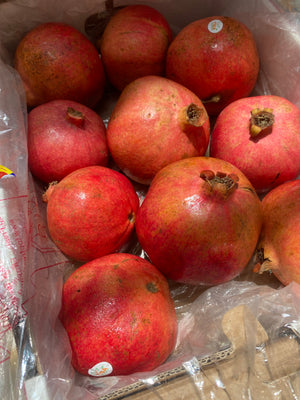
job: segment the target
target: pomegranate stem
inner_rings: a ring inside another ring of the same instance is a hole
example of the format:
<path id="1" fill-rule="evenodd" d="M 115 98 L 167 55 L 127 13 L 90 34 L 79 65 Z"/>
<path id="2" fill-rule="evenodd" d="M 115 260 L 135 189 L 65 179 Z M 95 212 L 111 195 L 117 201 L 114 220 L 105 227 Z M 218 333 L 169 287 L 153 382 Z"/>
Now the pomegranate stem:
<path id="1" fill-rule="evenodd" d="M 67 110 L 66 116 L 68 121 L 72 124 L 80 128 L 82 128 L 84 124 L 84 117 L 83 113 L 71 107 L 68 107 Z"/>
<path id="2" fill-rule="evenodd" d="M 213 95 L 211 98 L 204 100 L 202 100 L 203 104 L 210 103 L 219 103 L 221 99 L 221 95 L 219 94 L 215 94 L 217 95 Z"/>

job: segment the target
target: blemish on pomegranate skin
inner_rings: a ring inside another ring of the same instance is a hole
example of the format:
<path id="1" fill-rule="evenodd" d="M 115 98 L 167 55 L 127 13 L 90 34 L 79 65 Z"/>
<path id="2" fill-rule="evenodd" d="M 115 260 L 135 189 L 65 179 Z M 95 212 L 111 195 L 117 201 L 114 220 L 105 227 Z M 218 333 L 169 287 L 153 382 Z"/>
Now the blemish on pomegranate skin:
<path id="1" fill-rule="evenodd" d="M 131 320 L 131 324 L 130 322 L 131 327 L 134 327 L 135 326 L 137 321 L 136 315 L 133 311 L 131 314 L 132 319 Z"/>
<path id="2" fill-rule="evenodd" d="M 279 177 L 280 176 L 280 172 L 278 172 L 275 177 L 273 181 L 272 180 L 271 184 L 274 184 Z"/>
<path id="3" fill-rule="evenodd" d="M 157 293 L 159 291 L 157 286 L 154 284 L 156 283 L 150 282 L 148 283 L 147 283 L 146 287 L 149 292 L 153 293 Z"/>
<path id="4" fill-rule="evenodd" d="M 249 187 L 240 187 L 241 190 L 249 191 L 251 193 L 255 196 L 257 196 L 257 194 L 255 190 L 253 188 Z"/>

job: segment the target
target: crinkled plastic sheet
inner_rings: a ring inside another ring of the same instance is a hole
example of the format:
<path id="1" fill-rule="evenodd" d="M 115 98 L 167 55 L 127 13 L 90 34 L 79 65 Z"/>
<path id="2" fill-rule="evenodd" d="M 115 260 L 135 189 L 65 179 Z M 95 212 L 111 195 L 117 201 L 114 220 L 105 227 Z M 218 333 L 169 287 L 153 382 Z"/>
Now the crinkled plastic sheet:
<path id="1" fill-rule="evenodd" d="M 0 137 L 1 164 L 14 172 L 0 179 L 0 391 L 2 399 L 43 399 L 47 400 L 112 398 L 112 393 L 126 393 L 126 387 L 143 395 L 146 389 L 150 399 L 175 398 L 225 399 L 300 398 L 298 367 L 299 352 L 297 340 L 288 341 L 279 364 L 263 352 L 271 346 L 277 346 L 282 332 L 292 333 L 300 315 L 300 287 L 295 283 L 283 288 L 273 275 L 263 277 L 253 274 L 251 263 L 241 276 L 231 282 L 211 288 L 194 287 L 170 283 L 178 317 L 179 329 L 176 349 L 167 362 L 152 372 L 119 377 L 88 378 L 76 374 L 70 364 L 71 354 L 68 339 L 57 317 L 60 305 L 63 280 L 76 266 L 71 264 L 52 243 L 48 235 L 45 219 L 45 205 L 41 202 L 42 187 L 33 180 L 27 168 L 26 109 L 22 85 L 12 65 L 14 50 L 24 33 L 39 23 L 49 21 L 65 21 L 84 32 L 84 21 L 89 16 L 104 9 L 104 0 L 61 1 L 51 0 L 17 0 L 0 3 Z M 289 12 L 276 1 L 234 1 L 150 0 L 138 3 L 153 5 L 166 16 L 175 34 L 185 25 L 193 20 L 211 15 L 228 15 L 240 19 L 252 30 L 258 46 L 261 62 L 260 75 L 253 94 L 276 94 L 287 98 L 300 107 L 299 55 L 300 51 L 300 18 L 298 12 Z M 236 339 L 225 334 L 223 324 L 226 313 L 242 305 L 247 310 L 234 331 L 244 333 L 243 345 L 232 344 Z M 99 113 L 107 122 L 116 97 L 111 92 L 104 98 L 99 107 Z M 269 339 L 259 347 L 254 339 L 257 333 L 256 319 Z M 268 379 L 257 370 L 257 357 L 261 357 L 264 365 L 272 372 Z M 222 366 L 233 357 L 232 376 L 225 374 Z M 137 243 L 133 243 L 129 251 L 144 256 Z M 115 6 L 136 3 L 133 1 L 116 1 Z M 136 187 L 141 199 L 145 193 L 144 187 Z M 292 365 L 295 371 L 281 369 L 282 365 Z M 293 343 L 292 352 L 288 343 Z M 192 383 L 193 391 L 188 390 Z"/>

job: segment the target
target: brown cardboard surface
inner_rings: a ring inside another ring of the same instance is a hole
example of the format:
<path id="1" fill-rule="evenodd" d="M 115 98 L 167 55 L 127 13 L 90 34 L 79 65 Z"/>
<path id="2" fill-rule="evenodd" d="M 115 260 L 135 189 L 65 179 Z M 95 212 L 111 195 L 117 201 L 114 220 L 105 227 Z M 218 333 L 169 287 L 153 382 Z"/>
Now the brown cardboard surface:
<path id="1" fill-rule="evenodd" d="M 118 400 L 122 399 L 139 400 L 152 400 L 156 399 L 165 400 L 197 399 L 240 400 L 245 388 L 251 388 L 251 392 L 255 399 L 268 399 L 273 400 L 275 392 L 280 393 L 280 399 L 295 399 L 294 393 L 299 393 L 300 383 L 300 363 L 299 344 L 295 338 L 283 338 L 271 344 L 263 346 L 257 350 L 252 366 L 244 350 L 219 363 L 213 363 L 207 367 L 199 368 L 199 372 L 192 374 L 186 373 L 182 376 L 174 378 L 170 376 L 168 380 L 152 387 L 142 386 L 134 393 L 130 394 L 130 388 L 102 397 L 98 400 Z"/>
<path id="2" fill-rule="evenodd" d="M 222 352 L 199 360 L 195 359 L 185 364 L 183 368 L 179 368 L 158 376 L 154 384 L 138 383 L 102 397 L 98 400 L 118 400 L 122 399 L 139 400 L 170 399 L 174 400 L 197 399 L 240 400 L 245 392 L 251 389 L 251 396 L 256 399 L 274 399 L 274 393 L 280 394 L 280 399 L 295 399 L 295 393 L 299 391 L 300 379 L 300 345 L 298 339 L 294 336 L 283 336 L 271 341 L 262 325 L 253 316 L 247 307 L 240 305 L 228 311 L 224 316 L 222 325 L 225 333 L 231 340 L 232 346 Z M 255 327 L 253 340 L 247 340 L 246 324 L 250 321 Z M 256 347 L 252 354 L 252 343 Z"/>

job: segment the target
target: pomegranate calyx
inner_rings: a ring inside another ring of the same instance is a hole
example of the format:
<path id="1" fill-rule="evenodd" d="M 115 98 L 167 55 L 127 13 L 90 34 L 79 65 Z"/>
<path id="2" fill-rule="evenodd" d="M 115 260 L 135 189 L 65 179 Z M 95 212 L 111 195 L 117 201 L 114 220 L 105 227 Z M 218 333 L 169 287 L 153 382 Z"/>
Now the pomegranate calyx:
<path id="1" fill-rule="evenodd" d="M 181 116 L 180 121 L 181 119 L 182 130 L 185 131 L 189 130 L 191 128 L 198 128 L 202 126 L 206 121 L 208 118 L 208 116 L 204 107 L 200 107 L 197 105 L 193 103 L 192 103 L 182 109 L 181 112 Z"/>
<path id="2" fill-rule="evenodd" d="M 237 189 L 239 179 L 237 175 L 233 173 L 228 174 L 218 171 L 215 173 L 210 170 L 203 170 L 200 174 L 200 178 L 204 180 L 207 185 L 208 193 L 215 193 L 219 195 L 225 199 L 232 193 Z"/>
<path id="3" fill-rule="evenodd" d="M 269 108 L 265 108 L 261 109 L 260 108 L 256 108 L 252 110 L 251 109 L 250 128 L 250 133 L 251 137 L 255 137 L 263 131 L 265 131 L 265 130 L 273 125 L 275 121 L 275 117 L 273 113 L 273 110 Z"/>
<path id="4" fill-rule="evenodd" d="M 80 128 L 82 128 L 84 124 L 84 117 L 83 113 L 71 107 L 68 107 L 67 110 L 66 116 L 68 121 L 72 124 Z"/>
<path id="5" fill-rule="evenodd" d="M 253 272 L 255 273 L 262 274 L 267 271 L 272 273 L 272 269 L 270 265 L 271 261 L 269 258 L 265 258 L 264 255 L 264 248 L 259 248 L 256 250 L 255 257 L 255 261 L 256 263 L 254 267 L 253 268 Z"/>
<path id="6" fill-rule="evenodd" d="M 46 190 L 42 195 L 42 201 L 46 203 L 48 203 L 50 197 L 54 189 L 54 188 L 58 183 L 58 181 L 54 181 L 49 184 L 47 189 Z"/>

